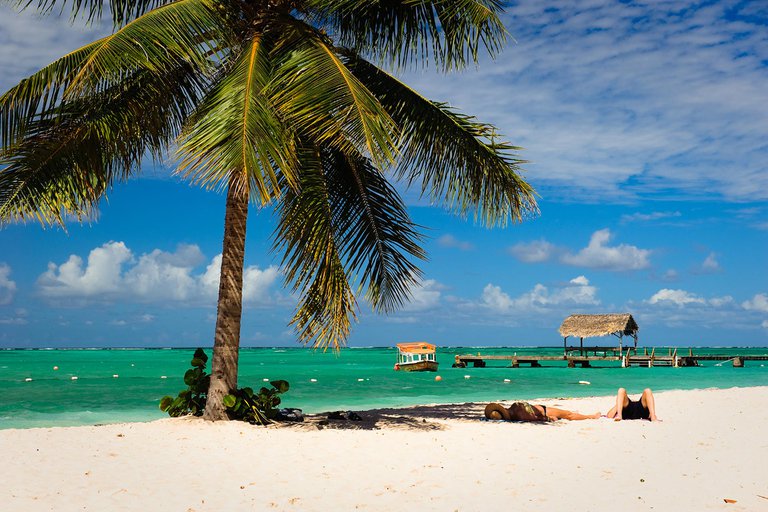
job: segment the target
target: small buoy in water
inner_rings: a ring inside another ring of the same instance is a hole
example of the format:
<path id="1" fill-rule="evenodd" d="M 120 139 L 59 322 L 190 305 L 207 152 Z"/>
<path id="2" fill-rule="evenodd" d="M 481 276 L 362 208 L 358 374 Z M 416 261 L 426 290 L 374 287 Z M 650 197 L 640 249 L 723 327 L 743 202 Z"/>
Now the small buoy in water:
<path id="1" fill-rule="evenodd" d="M 581 380 L 577 383 L 584 385 L 590 385 L 591 383 L 591 382 L 583 380 Z"/>
<path id="2" fill-rule="evenodd" d="M 436 375 L 434 380 L 437 381 L 441 381 L 442 379 L 442 377 L 438 375 Z"/>
<path id="3" fill-rule="evenodd" d="M 25 382 L 30 382 L 34 379 L 30 378 L 27 378 L 26 377 Z"/>
<path id="4" fill-rule="evenodd" d="M 53 370 L 57 370 L 60 368 L 57 366 L 55 366 L 54 365 Z"/>
<path id="5" fill-rule="evenodd" d="M 71 380 L 75 381 L 73 380 L 78 380 L 78 377 L 77 376 L 73 376 L 72 375 Z"/>
<path id="6" fill-rule="evenodd" d="M 132 363 L 131 362 L 131 367 L 134 367 L 136 365 Z"/>
<path id="7" fill-rule="evenodd" d="M 317 379 L 312 378 L 311 377 L 310 382 L 317 382 Z"/>
<path id="8" fill-rule="evenodd" d="M 362 382 L 366 379 L 360 378 L 358 378 L 357 380 L 358 382 Z"/>
<path id="9" fill-rule="evenodd" d="M 113 378 L 117 378 L 120 376 L 117 374 L 113 374 L 112 376 Z"/>
<path id="10" fill-rule="evenodd" d="M 464 375 L 464 379 L 469 379 L 472 377 L 469 375 Z"/>
<path id="11" fill-rule="evenodd" d="M 270 380 L 267 378 L 263 378 L 263 382 L 267 382 Z"/>
<path id="12" fill-rule="evenodd" d="M 506 383 L 510 383 L 512 381 L 509 379 L 504 379 L 505 384 Z"/>
<path id="13" fill-rule="evenodd" d="M 163 375 L 159 378 L 163 379 L 167 379 L 167 376 Z"/>

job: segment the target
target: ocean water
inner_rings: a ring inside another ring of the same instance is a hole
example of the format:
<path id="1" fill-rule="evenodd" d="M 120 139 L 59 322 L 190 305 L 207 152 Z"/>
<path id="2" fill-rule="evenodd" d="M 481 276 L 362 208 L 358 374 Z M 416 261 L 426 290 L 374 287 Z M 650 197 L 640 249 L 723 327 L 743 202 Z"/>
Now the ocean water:
<path id="1" fill-rule="evenodd" d="M 564 362 L 544 362 L 542 368 L 510 368 L 504 361 L 489 361 L 486 368 L 451 368 L 455 354 L 479 353 L 562 355 L 562 347 L 535 348 L 469 348 L 438 348 L 437 359 L 441 366 L 437 374 L 397 372 L 392 369 L 397 355 L 394 348 L 349 348 L 338 353 L 315 351 L 302 348 L 245 348 L 241 350 L 239 385 L 257 388 L 266 380 L 285 379 L 292 387 L 283 397 L 283 406 L 302 408 L 306 413 L 436 403 L 611 395 L 621 386 L 636 394 L 646 387 L 660 390 L 768 386 L 768 361 L 747 361 L 745 368 L 733 368 L 730 362 L 707 362 L 701 367 L 621 368 L 619 364 L 610 362 L 590 368 L 568 368 Z M 174 395 L 184 388 L 183 379 L 194 349 L 90 349 L 0 350 L 0 429 L 81 425 L 158 419 L 166 416 L 158 408 L 159 399 L 167 394 Z M 768 355 L 768 348 L 693 348 L 695 354 Z"/>

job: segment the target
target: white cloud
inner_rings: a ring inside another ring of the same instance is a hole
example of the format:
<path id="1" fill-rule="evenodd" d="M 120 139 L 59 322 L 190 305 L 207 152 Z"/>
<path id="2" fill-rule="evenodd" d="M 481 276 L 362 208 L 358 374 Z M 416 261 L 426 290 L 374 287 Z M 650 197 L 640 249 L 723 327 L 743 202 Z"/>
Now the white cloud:
<path id="1" fill-rule="evenodd" d="M 100 247 L 92 250 L 89 255 L 87 264 L 83 268 L 83 259 L 76 255 L 71 255 L 66 262 L 58 266 L 52 262 L 48 264 L 48 270 L 38 278 L 38 285 L 43 295 L 49 297 L 64 297 L 73 296 L 82 297 L 101 296 L 114 294 L 118 295 L 123 293 L 121 274 L 123 264 L 131 260 L 132 254 L 123 242 L 108 242 Z"/>
<path id="2" fill-rule="evenodd" d="M 4 305 L 8 304 L 12 301 L 16 291 L 16 283 L 10 279 L 11 267 L 4 263 L 0 263 L 0 305 Z"/>
<path id="3" fill-rule="evenodd" d="M 612 237 L 610 230 L 606 228 L 593 233 L 587 246 L 575 254 L 567 253 L 560 258 L 562 262 L 570 265 L 591 268 L 596 268 L 615 271 L 647 269 L 650 265 L 649 257 L 652 251 L 625 244 L 614 246 L 607 246 Z"/>
<path id="4" fill-rule="evenodd" d="M 47 271 L 38 278 L 38 285 L 41 295 L 51 298 L 101 299 L 105 300 L 126 299 L 142 302 L 170 301 L 196 303 L 210 303 L 217 298 L 221 255 L 216 255 L 201 274 L 194 271 L 205 259 L 197 245 L 179 245 L 173 253 L 156 249 L 135 259 L 129 248 L 122 242 L 109 242 L 91 251 L 86 264 L 78 255 L 71 255 L 68 260 L 60 265 L 49 263 Z M 244 269 L 244 284 L 243 297 L 245 302 L 262 303 L 269 301 L 269 290 L 279 275 L 277 267 L 271 266 L 265 269 L 250 266 Z M 144 315 L 141 321 L 150 322 L 154 317 Z"/>
<path id="5" fill-rule="evenodd" d="M 537 241 L 533 241 L 528 243 L 519 243 L 512 246 L 508 249 L 509 254 L 521 261 L 529 263 L 535 263 L 547 261 L 551 258 L 557 247 L 543 239 Z"/>
<path id="6" fill-rule="evenodd" d="M 403 306 L 402 311 L 423 311 L 434 308 L 439 304 L 443 287 L 440 283 L 432 279 L 422 281 L 419 285 L 410 288 L 411 297 L 410 301 Z"/>
<path id="7" fill-rule="evenodd" d="M 648 301 L 649 304 L 673 304 L 679 306 L 683 306 L 689 304 L 703 304 L 707 301 L 700 297 L 680 289 L 665 289 L 658 290 Z"/>
<path id="8" fill-rule="evenodd" d="M 768 295 L 760 293 L 762 294 L 757 294 L 751 299 L 743 302 L 742 305 L 744 309 L 757 311 L 759 312 L 768 313 Z"/>
<path id="9" fill-rule="evenodd" d="M 468 251 L 474 249 L 474 245 L 470 242 L 464 241 L 458 239 L 454 236 L 450 234 L 445 234 L 438 238 L 437 241 L 438 245 L 448 248 L 454 248 L 459 249 L 463 251 Z"/>
<path id="10" fill-rule="evenodd" d="M 590 285 L 589 280 L 584 276 L 579 276 L 552 290 L 542 284 L 536 284 L 533 289 L 515 298 L 506 293 L 498 286 L 489 283 L 483 290 L 481 297 L 481 303 L 486 307 L 497 312 L 526 311 L 543 308 L 558 306 L 565 304 L 576 305 L 595 305 L 601 303 L 597 297 L 597 288 Z"/>

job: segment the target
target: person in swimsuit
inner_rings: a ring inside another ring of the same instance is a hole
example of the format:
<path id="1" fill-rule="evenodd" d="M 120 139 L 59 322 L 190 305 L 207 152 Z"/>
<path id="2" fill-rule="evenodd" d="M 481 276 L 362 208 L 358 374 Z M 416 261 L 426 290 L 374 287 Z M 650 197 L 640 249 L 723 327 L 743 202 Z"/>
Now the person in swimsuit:
<path id="1" fill-rule="evenodd" d="M 646 388 L 638 401 L 634 401 L 629 398 L 625 388 L 619 388 L 617 394 L 615 405 L 609 410 L 606 416 L 617 421 L 623 420 L 647 419 L 653 421 L 658 421 L 655 409 L 655 401 L 652 392 L 650 388 Z"/>
<path id="2" fill-rule="evenodd" d="M 485 411 L 485 417 L 489 419 L 498 420 L 536 422 L 541 422 L 554 421 L 559 419 L 572 420 L 577 420 L 596 419 L 601 416 L 599 412 L 592 415 L 585 415 L 575 412 L 537 404 L 531 404 L 527 402 L 515 402 L 507 408 L 500 404 L 496 403 L 491 403 L 486 406 Z"/>

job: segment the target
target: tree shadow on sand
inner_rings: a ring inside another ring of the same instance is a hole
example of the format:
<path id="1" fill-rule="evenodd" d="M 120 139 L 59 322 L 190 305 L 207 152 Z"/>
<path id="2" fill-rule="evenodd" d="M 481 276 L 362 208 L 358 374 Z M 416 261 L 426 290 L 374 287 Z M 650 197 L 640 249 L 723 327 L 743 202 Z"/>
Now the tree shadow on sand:
<path id="1" fill-rule="evenodd" d="M 332 419 L 339 414 L 326 413 L 306 415 L 303 423 L 281 423 L 277 424 L 279 428 L 289 428 L 303 430 L 338 429 L 361 430 L 376 430 L 386 428 L 425 431 L 443 430 L 447 427 L 441 420 L 477 421 L 483 418 L 484 404 L 465 403 L 459 404 L 424 405 L 401 408 L 387 408 L 375 409 L 357 412 L 360 420 L 344 419 Z M 342 411 L 341 416 L 345 418 L 349 415 Z"/>

